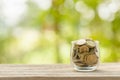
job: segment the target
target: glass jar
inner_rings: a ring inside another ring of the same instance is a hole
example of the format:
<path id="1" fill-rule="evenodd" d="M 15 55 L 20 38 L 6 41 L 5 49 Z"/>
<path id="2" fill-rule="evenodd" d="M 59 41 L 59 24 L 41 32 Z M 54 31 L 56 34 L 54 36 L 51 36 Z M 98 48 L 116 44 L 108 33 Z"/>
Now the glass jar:
<path id="1" fill-rule="evenodd" d="M 91 39 L 79 39 L 81 40 L 72 41 L 71 53 L 70 58 L 71 56 L 71 63 L 73 66 L 75 70 L 80 71 L 91 71 L 96 70 L 97 67 L 99 63 L 99 41 L 95 41 Z"/>

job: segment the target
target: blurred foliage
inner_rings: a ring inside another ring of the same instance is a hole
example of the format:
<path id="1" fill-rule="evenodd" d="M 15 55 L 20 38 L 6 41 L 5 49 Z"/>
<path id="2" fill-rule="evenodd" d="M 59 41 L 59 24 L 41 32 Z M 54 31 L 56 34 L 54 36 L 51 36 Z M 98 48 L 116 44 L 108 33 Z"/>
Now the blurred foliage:
<path id="1" fill-rule="evenodd" d="M 70 53 L 71 41 L 74 40 L 82 38 L 91 38 L 95 40 L 99 40 L 100 42 L 100 56 L 101 62 L 119 62 L 120 60 L 120 29 L 120 1 L 118 0 L 45 0 L 46 2 L 39 4 L 33 0 L 26 0 L 25 5 L 26 5 L 26 9 L 23 14 L 18 18 L 20 18 L 18 22 L 14 22 L 14 24 L 10 25 L 6 22 L 6 18 L 3 15 L 5 14 L 1 11 L 4 11 L 4 7 L 2 7 L 2 3 L 4 2 L 0 1 L 0 54 L 0 63 L 10 63 L 37 64 L 41 64 L 62 63 L 69 63 L 70 61 Z M 49 2 L 48 8 L 46 8 L 38 6 L 48 2 Z M 36 0 L 39 1 L 43 1 L 41 0 Z"/>

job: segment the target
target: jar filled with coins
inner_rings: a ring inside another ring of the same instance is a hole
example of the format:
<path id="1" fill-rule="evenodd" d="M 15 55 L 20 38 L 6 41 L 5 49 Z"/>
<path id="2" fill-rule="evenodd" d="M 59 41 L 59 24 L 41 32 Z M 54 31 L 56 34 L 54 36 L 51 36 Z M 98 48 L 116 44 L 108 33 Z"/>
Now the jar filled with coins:
<path id="1" fill-rule="evenodd" d="M 71 62 L 74 67 L 75 70 L 80 71 L 91 71 L 96 70 L 97 67 L 99 63 L 99 41 L 95 41 L 91 39 L 82 39 L 78 40 L 72 41 L 71 53 L 70 58 L 71 56 Z"/>

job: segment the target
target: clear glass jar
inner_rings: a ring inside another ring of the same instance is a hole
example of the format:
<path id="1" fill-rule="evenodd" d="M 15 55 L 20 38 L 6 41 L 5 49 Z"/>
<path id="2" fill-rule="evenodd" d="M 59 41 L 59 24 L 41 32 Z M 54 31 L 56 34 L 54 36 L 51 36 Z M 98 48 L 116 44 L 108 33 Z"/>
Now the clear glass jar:
<path id="1" fill-rule="evenodd" d="M 99 41 L 95 41 L 90 39 L 79 39 L 81 40 L 72 41 L 71 53 L 70 58 L 71 56 L 71 63 L 73 66 L 75 70 L 80 71 L 92 71 L 96 70 L 97 67 L 99 63 Z"/>

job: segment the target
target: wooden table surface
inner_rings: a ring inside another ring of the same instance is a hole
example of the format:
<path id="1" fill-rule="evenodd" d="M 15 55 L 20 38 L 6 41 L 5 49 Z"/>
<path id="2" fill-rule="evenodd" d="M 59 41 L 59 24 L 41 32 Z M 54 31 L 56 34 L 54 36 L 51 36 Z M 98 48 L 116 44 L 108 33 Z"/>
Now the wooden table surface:
<path id="1" fill-rule="evenodd" d="M 25 65 L 19 64 L 21 65 L 17 64 L 18 65 L 12 64 L 1 64 L 0 67 L 0 80 L 120 80 L 120 63 L 103 63 L 105 64 L 100 64 L 100 65 L 96 71 L 90 72 L 79 72 L 75 71 L 71 65 L 65 64 L 54 64 L 38 65 Z"/>

